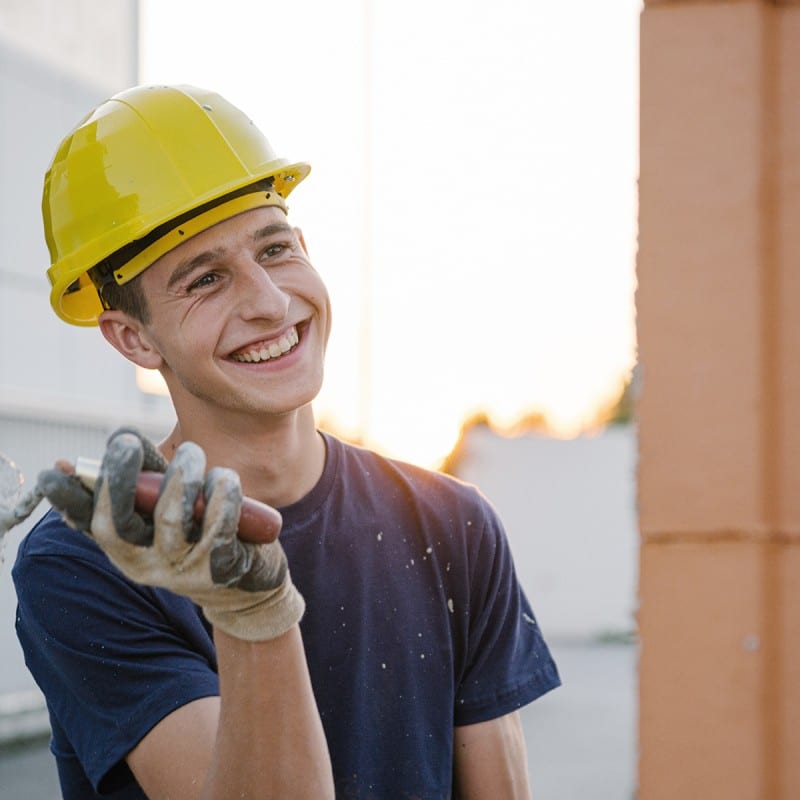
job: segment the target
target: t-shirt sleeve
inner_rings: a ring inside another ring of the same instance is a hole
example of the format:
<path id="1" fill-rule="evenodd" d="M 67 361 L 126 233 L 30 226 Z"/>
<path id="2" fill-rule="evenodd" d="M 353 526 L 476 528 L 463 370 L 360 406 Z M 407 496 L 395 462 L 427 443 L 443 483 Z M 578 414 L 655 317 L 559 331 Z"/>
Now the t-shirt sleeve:
<path id="1" fill-rule="evenodd" d="M 462 666 L 456 689 L 454 720 L 455 725 L 473 724 L 500 717 L 517 709 L 560 685 L 559 675 L 530 604 L 517 579 L 510 547 L 502 524 L 489 504 L 484 501 L 482 526 L 470 550 L 469 616 Z"/>
<path id="2" fill-rule="evenodd" d="M 64 550 L 31 547 L 24 553 L 25 541 L 13 572 L 18 598 L 17 629 L 29 669 L 47 698 L 48 708 L 62 730 L 96 791 L 114 789 L 133 779 L 123 760 L 153 726 L 178 707 L 198 698 L 219 694 L 215 666 L 191 638 L 209 636 L 191 601 L 132 583 L 116 570 L 94 544 L 65 545 Z M 48 524 L 62 525 L 64 541 L 83 536 L 57 522 Z"/>

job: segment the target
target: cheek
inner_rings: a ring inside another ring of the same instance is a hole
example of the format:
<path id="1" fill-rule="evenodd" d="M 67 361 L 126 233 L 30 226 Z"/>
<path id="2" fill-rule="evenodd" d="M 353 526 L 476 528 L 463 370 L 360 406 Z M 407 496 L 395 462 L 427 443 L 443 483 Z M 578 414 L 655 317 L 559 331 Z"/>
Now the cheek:
<path id="1" fill-rule="evenodd" d="M 332 322 L 332 309 L 329 294 L 325 291 L 324 303 L 326 322 L 325 321 L 324 342 L 326 346 L 331 332 Z"/>
<path id="2" fill-rule="evenodd" d="M 309 297 L 313 298 L 313 302 L 324 321 L 323 334 L 323 340 L 326 345 L 330 334 L 332 319 L 332 310 L 330 297 L 326 285 L 317 271 L 313 269 L 314 283 L 312 291 Z"/>
<path id="3" fill-rule="evenodd" d="M 208 351 L 212 340 L 212 326 L 208 324 L 184 325 L 178 327 L 173 326 L 159 331 L 159 335 L 154 338 L 154 344 L 164 362 L 174 371 L 181 371 L 192 364 L 199 362 L 201 354 Z"/>

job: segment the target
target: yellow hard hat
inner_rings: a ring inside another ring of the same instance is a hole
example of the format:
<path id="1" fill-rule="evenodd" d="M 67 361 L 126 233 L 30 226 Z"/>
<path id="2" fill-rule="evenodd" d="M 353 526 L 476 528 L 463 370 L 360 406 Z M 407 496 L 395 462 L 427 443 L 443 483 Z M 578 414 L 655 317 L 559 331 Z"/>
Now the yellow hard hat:
<path id="1" fill-rule="evenodd" d="M 310 166 L 278 158 L 268 142 L 248 117 L 218 94 L 189 86 L 140 86 L 121 92 L 98 106 L 63 140 L 45 176 L 42 204 L 44 230 L 52 264 L 46 273 L 52 285 L 51 303 L 58 316 L 75 325 L 94 325 L 104 307 L 88 271 L 114 256 L 112 274 L 117 283 L 126 283 L 178 243 L 241 211 L 264 205 L 284 205 L 283 200 L 309 172 Z M 246 193 L 245 188 L 268 178 L 273 179 L 273 192 Z"/>

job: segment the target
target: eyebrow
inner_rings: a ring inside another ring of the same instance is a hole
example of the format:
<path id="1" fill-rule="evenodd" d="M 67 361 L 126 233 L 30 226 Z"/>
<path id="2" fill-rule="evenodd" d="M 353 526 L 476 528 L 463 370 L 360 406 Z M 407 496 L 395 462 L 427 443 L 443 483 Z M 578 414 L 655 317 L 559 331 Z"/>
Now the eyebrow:
<path id="1" fill-rule="evenodd" d="M 282 222 L 270 224 L 254 232 L 253 239 L 255 241 L 271 236 L 277 233 L 293 233 L 293 228 L 288 223 Z"/>
<path id="2" fill-rule="evenodd" d="M 226 252 L 222 247 L 211 250 L 205 251 L 179 264 L 173 271 L 168 280 L 167 289 L 170 290 L 186 276 L 199 267 L 222 258 Z M 290 233 L 294 230 L 286 223 L 273 223 L 257 230 L 253 233 L 252 240 L 256 242 L 269 237 L 277 233 Z"/>
<path id="3" fill-rule="evenodd" d="M 197 268 L 203 265 L 220 258 L 224 253 L 223 249 L 219 248 L 217 249 L 203 252 L 181 263 L 174 269 L 169 278 L 167 284 L 167 290 L 171 289 L 187 275 Z"/>

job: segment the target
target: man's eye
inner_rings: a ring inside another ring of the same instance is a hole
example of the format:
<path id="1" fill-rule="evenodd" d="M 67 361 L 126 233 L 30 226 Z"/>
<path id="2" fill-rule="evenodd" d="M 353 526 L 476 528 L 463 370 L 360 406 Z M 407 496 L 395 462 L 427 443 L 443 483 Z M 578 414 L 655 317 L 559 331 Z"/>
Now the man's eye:
<path id="1" fill-rule="evenodd" d="M 261 260 L 265 259 L 274 258 L 280 255 L 289 248 L 285 243 L 274 243 L 266 247 L 261 254 Z"/>
<path id="2" fill-rule="evenodd" d="M 217 275 L 214 273 L 206 273 L 189 285 L 188 290 L 191 291 L 195 289 L 203 288 L 211 285 L 217 281 Z"/>

